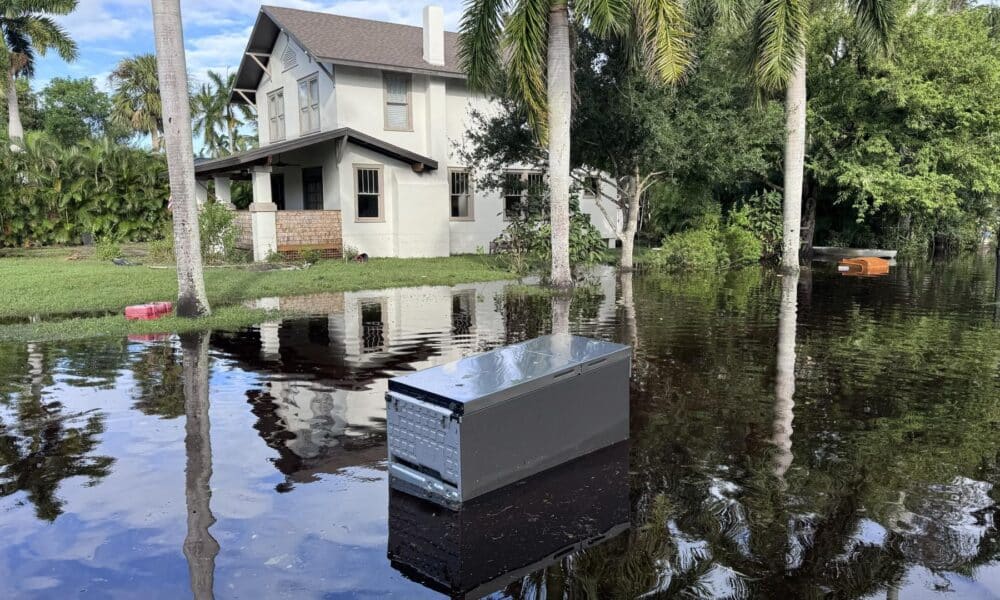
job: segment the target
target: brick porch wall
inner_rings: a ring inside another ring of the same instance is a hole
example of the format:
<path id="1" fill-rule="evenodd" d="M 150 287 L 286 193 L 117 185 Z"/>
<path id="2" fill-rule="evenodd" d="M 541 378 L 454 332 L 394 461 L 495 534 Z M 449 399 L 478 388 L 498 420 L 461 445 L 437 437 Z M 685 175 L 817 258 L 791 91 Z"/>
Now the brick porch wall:
<path id="1" fill-rule="evenodd" d="M 323 256 L 329 258 L 340 258 L 343 250 L 341 212 L 325 210 L 293 211 L 279 211 L 276 216 L 278 250 L 283 254 L 294 256 L 305 250 L 314 249 L 320 250 Z"/>
<path id="2" fill-rule="evenodd" d="M 252 250 L 253 246 L 251 216 L 248 210 L 234 211 L 234 225 L 238 231 L 236 243 L 237 248 L 245 250 Z"/>

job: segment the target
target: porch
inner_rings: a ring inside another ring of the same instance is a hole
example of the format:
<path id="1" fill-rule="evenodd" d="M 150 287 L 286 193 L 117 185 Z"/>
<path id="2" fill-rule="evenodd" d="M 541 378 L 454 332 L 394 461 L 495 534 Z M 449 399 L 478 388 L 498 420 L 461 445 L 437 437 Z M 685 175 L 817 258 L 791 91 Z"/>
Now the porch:
<path id="1" fill-rule="evenodd" d="M 255 261 L 263 261 L 274 253 L 296 258 L 306 251 L 319 251 L 323 257 L 335 258 L 343 256 L 344 238 L 341 195 L 354 196 L 353 174 L 347 160 L 342 170 L 341 160 L 349 143 L 408 164 L 417 173 L 438 167 L 435 161 L 346 128 L 270 145 L 229 157 L 195 162 L 196 177 L 203 182 L 213 179 L 217 200 L 231 206 L 230 181 L 235 180 L 252 181 L 253 201 L 247 210 L 236 211 L 235 218 L 238 229 L 237 247 L 251 251 Z M 208 186 L 203 183 L 199 188 L 203 201 L 207 199 Z"/>

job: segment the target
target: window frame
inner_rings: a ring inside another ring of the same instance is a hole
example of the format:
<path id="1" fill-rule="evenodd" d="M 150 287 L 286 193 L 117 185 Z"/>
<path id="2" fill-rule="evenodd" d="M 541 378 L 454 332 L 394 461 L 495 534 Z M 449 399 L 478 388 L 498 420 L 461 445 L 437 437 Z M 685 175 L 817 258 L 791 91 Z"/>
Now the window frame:
<path id="1" fill-rule="evenodd" d="M 284 88 L 282 87 L 271 91 L 267 95 L 267 112 L 269 124 L 269 143 L 284 141 L 287 136 L 287 122 L 284 92 Z M 275 103 L 275 99 L 280 95 L 281 99 L 281 114 L 272 114 L 271 110 Z M 279 117 L 281 126 L 281 136 L 274 136 L 277 122 L 279 122 Z"/>
<path id="2" fill-rule="evenodd" d="M 389 131 L 395 131 L 410 132 L 414 131 L 413 126 L 413 113 L 412 94 L 413 78 L 413 74 L 389 71 L 383 71 L 383 106 L 384 130 Z M 389 116 L 389 88 L 388 83 L 390 78 L 399 78 L 405 80 L 406 92 L 406 101 L 407 123 L 406 127 L 394 127 L 390 125 Z"/>
<path id="3" fill-rule="evenodd" d="M 299 109 L 299 125 L 300 137 L 320 132 L 321 130 L 321 108 L 319 80 L 317 72 L 302 78 L 297 81 L 297 88 L 299 93 L 298 98 L 300 102 Z M 316 83 L 316 94 L 315 105 L 311 102 L 305 107 L 300 104 L 303 97 L 301 89 L 304 83 L 307 85 L 306 94 L 308 101 L 309 84 Z M 315 127 L 306 131 L 303 126 L 303 115 L 307 112 L 315 109 Z"/>
<path id="4" fill-rule="evenodd" d="M 356 223 L 376 223 L 385 222 L 385 197 L 384 174 L 383 164 L 372 164 L 356 163 L 352 165 L 353 169 L 354 203 L 354 218 Z M 359 214 L 359 197 L 360 193 L 358 187 L 358 173 L 362 170 L 375 170 L 378 174 L 378 202 L 379 216 L 374 218 L 368 217 L 361 217 Z"/>
<path id="5" fill-rule="evenodd" d="M 544 178 L 546 174 L 544 170 L 532 169 L 507 169 L 503 171 L 504 177 L 508 175 L 516 175 L 520 183 L 519 197 L 520 199 L 520 207 L 519 211 L 522 219 L 527 216 L 526 207 L 531 191 L 530 184 L 530 177 L 534 175 L 540 177 L 544 188 Z M 507 199 L 514 196 L 507 193 L 508 189 L 501 189 L 502 213 L 504 222 L 508 222 L 512 219 L 508 216 L 507 205 Z M 549 214 L 547 206 L 543 211 L 542 217 L 548 220 Z"/>
<path id="6" fill-rule="evenodd" d="M 464 222 L 475 221 L 475 188 L 473 179 L 470 169 L 463 167 L 453 167 L 448 169 L 449 199 L 449 216 L 451 221 Z M 467 195 L 468 214 L 465 216 L 456 216 L 452 215 L 452 197 L 460 194 L 455 194 L 452 188 L 453 179 L 452 178 L 454 174 L 464 174 L 466 177 L 466 191 L 464 195 Z"/>

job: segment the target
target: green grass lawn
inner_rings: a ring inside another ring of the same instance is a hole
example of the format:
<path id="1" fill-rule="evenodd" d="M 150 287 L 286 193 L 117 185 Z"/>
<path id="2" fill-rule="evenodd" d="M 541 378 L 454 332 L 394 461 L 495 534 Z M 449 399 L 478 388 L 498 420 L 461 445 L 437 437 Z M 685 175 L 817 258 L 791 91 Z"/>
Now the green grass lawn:
<path id="1" fill-rule="evenodd" d="M 145 266 L 121 267 L 94 259 L 78 249 L 44 249 L 37 251 L 4 251 L 0 256 L 0 322 L 0 340 L 44 340 L 154 332 L 180 332 L 184 330 L 232 327 L 258 322 L 268 317 L 267 313 L 235 306 L 242 301 L 261 297 L 425 285 L 449 285 L 458 283 L 507 279 L 514 277 L 487 256 L 463 256 L 427 259 L 373 259 L 363 264 L 336 260 L 322 261 L 307 269 L 292 271 L 255 271 L 244 267 L 206 268 L 205 275 L 207 293 L 214 312 L 212 317 L 195 321 L 171 318 L 150 322 L 126 322 L 121 314 L 125 306 L 154 301 L 172 301 L 176 299 L 176 272 L 172 269 L 156 269 Z M 142 254 L 142 247 L 132 247 L 129 253 L 135 258 Z M 67 260 L 71 254 L 83 255 L 80 260 Z M 15 322 L 26 319 L 38 319 L 33 323 Z M 81 312 L 78 318 L 63 318 Z"/>

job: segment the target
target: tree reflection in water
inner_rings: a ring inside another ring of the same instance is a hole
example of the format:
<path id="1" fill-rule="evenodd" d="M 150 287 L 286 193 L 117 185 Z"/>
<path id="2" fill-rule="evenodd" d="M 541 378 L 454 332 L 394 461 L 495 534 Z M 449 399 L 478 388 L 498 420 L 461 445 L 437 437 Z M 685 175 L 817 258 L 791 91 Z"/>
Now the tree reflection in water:
<path id="1" fill-rule="evenodd" d="M 181 335 L 183 394 L 186 421 L 185 426 L 185 451 L 186 455 L 185 494 L 187 509 L 187 533 L 183 546 L 183 551 L 188 563 L 191 587 L 195 599 L 202 600 L 213 598 L 215 560 L 220 548 L 218 543 L 208 530 L 216 522 L 210 507 L 211 494 L 210 481 L 212 474 L 212 456 L 209 411 L 209 376 L 210 368 L 208 352 L 210 333 Z"/>
<path id="2" fill-rule="evenodd" d="M 38 519 L 53 521 L 63 513 L 63 501 L 56 496 L 61 482 L 74 477 L 86 477 L 88 485 L 95 485 L 108 474 L 114 461 L 113 457 L 92 455 L 104 431 L 104 414 L 96 409 L 66 415 L 62 402 L 49 398 L 46 388 L 52 381 L 50 366 L 47 360 L 45 346 L 28 344 L 26 353 L 19 354 L 21 364 L 9 372 L 23 372 L 22 384 L 7 385 L 0 395 L 0 498 L 22 492 L 34 506 Z"/>

